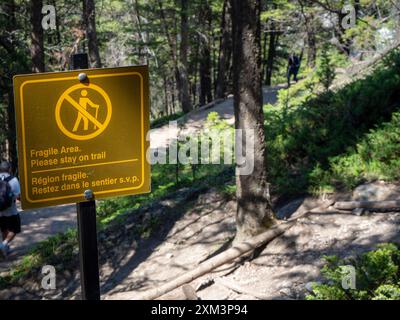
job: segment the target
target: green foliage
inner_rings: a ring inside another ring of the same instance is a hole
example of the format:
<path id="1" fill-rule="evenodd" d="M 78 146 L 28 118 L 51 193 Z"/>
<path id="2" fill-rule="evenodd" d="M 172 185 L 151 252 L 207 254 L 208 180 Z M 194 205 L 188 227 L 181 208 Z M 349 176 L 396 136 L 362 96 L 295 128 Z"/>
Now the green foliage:
<path id="1" fill-rule="evenodd" d="M 381 63 L 376 68 L 372 74 L 354 82 L 336 92 L 328 91 L 316 96 L 315 89 L 315 79 L 311 78 L 301 82 L 287 90 L 280 90 L 277 106 L 265 106 L 265 121 L 268 150 L 267 154 L 271 184 L 276 186 L 278 191 L 296 193 L 306 190 L 313 192 L 328 191 L 343 187 L 351 187 L 365 179 L 371 179 L 379 176 L 393 180 L 399 178 L 398 159 L 398 114 L 393 115 L 392 123 L 384 124 L 390 121 L 392 114 L 399 110 L 400 90 L 400 53 L 396 49 Z"/>
<path id="2" fill-rule="evenodd" d="M 325 89 L 325 90 L 329 90 L 336 76 L 335 70 L 335 66 L 333 65 L 331 57 L 329 51 L 329 47 L 325 45 L 322 49 L 321 52 L 321 56 L 317 69 L 317 75 L 321 84 L 322 84 Z"/>
<path id="3" fill-rule="evenodd" d="M 318 283 L 314 283 L 312 287 L 312 294 L 307 296 L 307 300 L 396 300 L 400 298 L 400 251 L 397 245 L 393 244 L 382 244 L 377 246 L 377 249 L 366 253 L 354 260 L 341 260 L 335 256 L 325 257 L 326 263 L 321 271 L 327 283 L 322 284 Z M 346 274 L 344 266 L 353 265 L 356 272 L 356 289 L 344 289 L 342 286 L 342 279 Z"/>
<path id="4" fill-rule="evenodd" d="M 311 175 L 315 178 L 312 184 L 316 185 L 318 180 L 324 181 L 328 184 L 331 183 L 340 184 L 347 189 L 351 189 L 364 181 L 369 181 L 377 179 L 388 181 L 397 181 L 400 177 L 400 112 L 395 112 L 390 122 L 384 123 L 377 128 L 373 129 L 361 139 L 354 149 L 346 154 L 331 158 L 328 170 L 322 172 L 315 168 Z"/>

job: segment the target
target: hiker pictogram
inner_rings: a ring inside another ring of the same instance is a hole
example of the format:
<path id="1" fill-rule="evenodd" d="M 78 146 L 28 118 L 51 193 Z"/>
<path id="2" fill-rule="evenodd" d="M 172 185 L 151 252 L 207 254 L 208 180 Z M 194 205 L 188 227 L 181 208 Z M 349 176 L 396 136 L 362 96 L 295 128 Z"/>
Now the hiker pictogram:
<path id="1" fill-rule="evenodd" d="M 106 92 L 99 86 L 92 84 L 78 84 L 67 89 L 60 97 L 56 106 L 56 122 L 61 131 L 67 136 L 75 140 L 87 140 L 95 138 L 105 130 L 111 120 L 112 110 L 111 100 Z M 64 109 L 65 108 L 72 110 L 74 115 L 74 121 L 72 121 L 62 114 Z M 101 112 L 104 115 L 102 120 L 99 117 Z M 101 103 L 98 102 L 100 99 Z"/>
<path id="2" fill-rule="evenodd" d="M 95 109 L 95 118 L 97 121 L 99 108 L 100 107 L 98 104 L 94 104 L 87 96 L 88 93 L 87 90 L 82 90 L 81 93 L 81 97 L 79 100 L 79 104 L 83 109 L 87 110 L 87 106 L 89 106 Z M 83 122 L 85 132 L 89 129 L 89 119 L 80 112 L 78 112 L 78 116 L 75 123 L 73 130 L 73 132 L 76 132 L 81 122 Z M 98 126 L 94 125 L 94 129 L 98 128 L 96 127 Z"/>

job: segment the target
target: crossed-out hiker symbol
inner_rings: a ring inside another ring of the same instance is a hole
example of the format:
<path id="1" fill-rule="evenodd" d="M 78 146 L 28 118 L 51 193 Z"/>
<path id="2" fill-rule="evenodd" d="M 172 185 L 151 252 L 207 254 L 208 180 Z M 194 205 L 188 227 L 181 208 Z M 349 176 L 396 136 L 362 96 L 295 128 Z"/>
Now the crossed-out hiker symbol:
<path id="1" fill-rule="evenodd" d="M 112 115 L 112 107 L 110 98 L 104 89 L 97 85 L 91 84 L 86 85 L 78 84 L 69 88 L 62 93 L 57 102 L 55 110 L 55 116 L 57 124 L 61 131 L 67 136 L 75 140 L 87 140 L 95 138 L 105 130 L 110 122 Z M 72 118 L 67 116 L 62 110 L 72 110 L 75 114 Z"/>
<path id="2" fill-rule="evenodd" d="M 81 91 L 81 96 L 79 100 L 79 104 L 83 109 L 87 111 L 87 107 L 88 105 L 93 108 L 95 109 L 95 118 L 97 121 L 99 109 L 100 106 L 98 104 L 94 104 L 89 98 L 87 98 L 88 93 L 86 89 Z M 78 115 L 75 123 L 73 128 L 73 132 L 79 131 L 78 130 L 79 126 L 82 121 L 83 121 L 83 130 L 86 131 L 89 129 L 89 119 L 80 112 L 78 112 Z M 98 129 L 95 123 L 94 125 L 94 129 Z"/>

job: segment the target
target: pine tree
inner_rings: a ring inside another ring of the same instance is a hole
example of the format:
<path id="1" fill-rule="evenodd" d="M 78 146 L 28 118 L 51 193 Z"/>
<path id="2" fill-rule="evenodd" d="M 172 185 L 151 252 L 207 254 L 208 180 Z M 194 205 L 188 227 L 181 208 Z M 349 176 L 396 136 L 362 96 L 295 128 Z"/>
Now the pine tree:
<path id="1" fill-rule="evenodd" d="M 317 75 L 321 84 L 322 84 L 325 90 L 329 90 L 336 76 L 334 65 L 333 65 L 331 57 L 329 53 L 329 49 L 328 45 L 324 45 L 321 52 L 321 57 L 320 62 L 318 66 Z"/>

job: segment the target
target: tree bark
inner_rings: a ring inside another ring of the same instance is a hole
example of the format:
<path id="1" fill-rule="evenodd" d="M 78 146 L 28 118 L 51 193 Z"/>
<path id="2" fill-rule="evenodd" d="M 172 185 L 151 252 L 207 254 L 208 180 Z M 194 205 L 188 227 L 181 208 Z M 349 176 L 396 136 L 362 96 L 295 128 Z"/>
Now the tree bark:
<path id="1" fill-rule="evenodd" d="M 314 68 L 316 63 L 317 52 L 316 45 L 316 40 L 315 33 L 313 29 L 309 30 L 311 31 L 307 31 L 307 65 L 312 68 Z"/>
<path id="2" fill-rule="evenodd" d="M 265 79 L 265 83 L 267 86 L 271 86 L 272 82 L 272 78 L 273 70 L 276 54 L 276 49 L 278 42 L 279 38 L 279 34 L 273 31 L 271 31 L 269 36 L 269 40 L 268 55 L 266 65 Z"/>
<path id="3" fill-rule="evenodd" d="M 261 72 L 260 14 L 261 8 L 261 0 L 232 0 L 234 44 L 233 58 L 234 72 L 234 93 L 235 127 L 246 131 L 251 134 L 254 141 L 254 153 L 246 152 L 245 159 L 247 164 L 254 161 L 254 170 L 248 174 L 240 174 L 240 169 L 237 165 L 236 187 L 237 205 L 236 221 L 237 229 L 236 242 L 263 232 L 276 222 L 269 200 L 266 166 L 266 143 L 265 138 Z M 246 142 L 242 137 L 243 150 L 246 150 Z"/>
<path id="4" fill-rule="evenodd" d="M 201 46 L 200 53 L 200 93 L 199 102 L 201 106 L 206 104 L 212 101 L 212 90 L 211 55 L 211 50 L 209 32 L 212 16 L 211 18 L 212 12 L 208 1 L 201 5 L 200 21 L 202 21 L 208 27 L 203 29 L 204 30 L 202 34 L 200 34 L 200 42 Z"/>
<path id="5" fill-rule="evenodd" d="M 4 123 L 1 130 L 5 135 L 5 144 L 4 153 L 2 156 L 12 163 L 13 168 L 15 171 L 18 165 L 17 160 L 16 132 L 15 121 L 15 113 L 12 84 L 11 73 L 7 72 L 0 76 L 0 99 L 7 101 L 7 108 L 1 111 L 3 115 Z M 13 32 L 17 26 L 16 17 L 16 6 L 14 0 L 10 0 L 6 3 L 2 3 L 0 10 L 2 9 L 6 19 L 2 32 L 5 31 L 4 36 L 0 35 L 0 44 L 15 61 L 22 67 L 21 70 L 28 71 L 30 67 L 26 64 L 25 60 L 20 57 L 16 51 L 16 50 L 20 50 L 18 43 L 13 35 Z"/>
<path id="6" fill-rule="evenodd" d="M 164 105 L 165 115 L 168 116 L 169 114 L 169 108 L 168 95 L 168 91 L 167 78 L 164 72 L 163 71 L 163 76 L 162 78 L 163 82 L 164 94 Z"/>
<path id="7" fill-rule="evenodd" d="M 216 98 L 224 98 L 228 90 L 228 75 L 231 64 L 232 58 L 232 32 L 231 9 L 231 4 L 229 0 L 224 1 L 223 9 L 221 27 L 222 32 L 220 42 L 220 48 L 218 70 L 218 74 L 216 88 Z"/>
<path id="8" fill-rule="evenodd" d="M 42 0 L 31 0 L 31 18 L 30 16 L 32 28 L 31 35 L 31 50 L 32 68 L 32 72 L 37 73 L 46 71 L 45 70 L 44 51 L 43 30 L 41 23 L 42 19 L 42 15 L 41 11 L 43 6 Z"/>
<path id="9" fill-rule="evenodd" d="M 189 85 L 188 68 L 188 51 L 189 39 L 188 8 L 188 0 L 181 0 L 181 32 L 180 54 L 180 63 L 179 68 L 181 87 L 180 97 L 181 99 L 182 110 L 186 113 L 192 110 L 190 95 Z"/>
<path id="10" fill-rule="evenodd" d="M 17 147 L 16 136 L 15 113 L 14 100 L 13 91 L 10 87 L 8 95 L 7 114 L 7 118 L 6 120 L 7 124 L 6 128 L 7 128 L 8 153 L 8 159 L 12 164 L 13 170 L 15 175 L 18 166 Z"/>
<path id="11" fill-rule="evenodd" d="M 86 36 L 88 43 L 89 59 L 92 67 L 101 68 L 102 65 L 101 62 L 98 46 L 97 31 L 96 33 L 95 7 L 94 0 L 83 0 L 83 13 L 84 25 Z"/>
<path id="12" fill-rule="evenodd" d="M 307 36 L 306 43 L 307 41 L 307 65 L 312 68 L 316 67 L 315 66 L 317 52 L 316 45 L 315 27 L 314 26 L 315 22 L 315 18 L 313 13 L 312 12 L 308 14 L 305 10 L 306 5 L 302 0 L 298 0 L 299 3 L 301 8 L 301 12 L 304 19 L 306 32 Z"/>
<path id="13" fill-rule="evenodd" d="M 143 30 L 141 20 L 140 10 L 138 0 L 135 0 L 134 3 L 135 15 L 137 27 L 138 39 L 140 40 L 139 43 L 138 53 L 139 59 L 139 63 L 144 64 L 148 64 L 147 51 L 149 50 L 145 50 L 143 54 L 141 48 L 142 47 L 143 47 L 147 49 L 146 40 L 144 36 L 143 35 Z"/>
<path id="14" fill-rule="evenodd" d="M 173 64 L 174 72 L 178 94 L 179 101 L 181 105 L 182 111 L 186 113 L 191 111 L 192 107 L 191 104 L 183 101 L 183 98 L 188 95 L 183 93 L 184 81 L 182 80 L 182 76 L 181 72 L 182 70 L 180 66 L 181 62 L 178 63 L 176 32 L 173 37 L 169 31 L 171 29 L 170 25 L 167 20 L 163 6 L 162 1 L 158 0 L 158 4 L 160 11 L 160 16 L 163 29 L 166 37 L 169 48 L 169 53 L 171 60 Z M 181 30 L 182 28 L 182 15 L 187 15 L 187 11 L 183 10 L 181 13 Z M 187 0 L 180 0 L 183 1 L 180 5 L 187 6 Z M 183 57 L 180 51 L 180 60 L 185 57 L 185 52 L 183 52 Z M 183 25 L 186 24 L 185 20 L 187 17 L 183 17 Z M 184 39 L 183 40 L 184 51 L 185 49 L 185 41 L 189 41 Z M 174 94 L 173 96 L 173 102 L 175 99 Z M 175 103 L 173 103 L 174 108 L 175 110 Z M 189 96 L 189 103 L 190 101 L 190 94 Z M 177 28 L 171 28 L 174 30 Z M 188 30 L 184 30 L 184 34 L 185 32 Z M 187 53 L 186 58 L 187 60 Z M 181 45 L 182 48 L 182 42 Z"/>
<path id="15" fill-rule="evenodd" d="M 193 106 L 196 106 L 198 102 L 198 95 L 199 91 L 198 88 L 199 68 L 199 57 L 200 45 L 198 41 L 197 41 L 195 45 L 194 54 L 191 60 L 192 64 L 191 73 L 194 78 L 194 80 L 192 84 L 192 100 Z"/>

